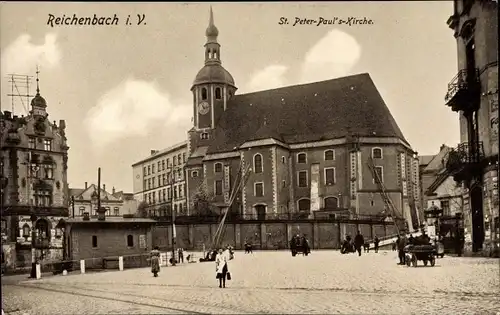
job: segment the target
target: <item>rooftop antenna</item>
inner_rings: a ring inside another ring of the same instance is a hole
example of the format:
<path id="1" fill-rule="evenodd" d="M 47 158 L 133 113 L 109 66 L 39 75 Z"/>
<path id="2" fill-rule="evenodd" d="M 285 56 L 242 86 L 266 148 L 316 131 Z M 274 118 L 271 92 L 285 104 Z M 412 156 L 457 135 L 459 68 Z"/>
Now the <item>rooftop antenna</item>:
<path id="1" fill-rule="evenodd" d="M 20 102 L 24 109 L 27 115 L 29 114 L 28 106 L 31 98 L 35 96 L 30 95 L 30 86 L 33 76 L 16 74 L 8 74 L 7 77 L 9 81 L 11 88 L 11 93 L 6 95 L 11 98 L 11 111 L 13 115 L 15 112 L 16 104 Z M 1 112 L 1 106 L 0 109 Z"/>
<path id="2" fill-rule="evenodd" d="M 37 87 L 36 92 L 37 90 L 37 95 L 39 95 L 39 68 L 37 64 L 36 69 L 36 81 Z"/>

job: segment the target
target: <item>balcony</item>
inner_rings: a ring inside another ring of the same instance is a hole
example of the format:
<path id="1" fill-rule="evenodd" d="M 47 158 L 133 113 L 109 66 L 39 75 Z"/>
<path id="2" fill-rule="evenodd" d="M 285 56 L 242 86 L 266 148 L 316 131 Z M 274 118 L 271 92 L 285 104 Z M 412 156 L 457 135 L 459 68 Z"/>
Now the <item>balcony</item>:
<path id="1" fill-rule="evenodd" d="M 482 172 L 482 163 L 484 160 L 484 151 L 482 142 L 479 142 L 473 146 L 471 143 L 463 143 L 450 151 L 448 157 L 446 164 L 446 168 L 449 173 L 454 176 L 455 181 L 466 181 Z"/>
<path id="2" fill-rule="evenodd" d="M 479 70 L 477 69 L 471 72 L 465 69 L 458 72 L 458 73 L 451 81 L 448 85 L 448 89 L 445 98 L 446 105 L 452 108 L 452 110 L 457 112 L 462 110 L 465 111 L 473 111 L 479 108 L 480 85 L 479 78 Z"/>

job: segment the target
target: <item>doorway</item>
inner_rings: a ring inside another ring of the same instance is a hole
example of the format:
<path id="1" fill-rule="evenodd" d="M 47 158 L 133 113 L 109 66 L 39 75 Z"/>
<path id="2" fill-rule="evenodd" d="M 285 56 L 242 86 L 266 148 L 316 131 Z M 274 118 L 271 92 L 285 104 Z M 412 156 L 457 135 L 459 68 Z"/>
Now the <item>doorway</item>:
<path id="1" fill-rule="evenodd" d="M 265 205 L 260 204 L 255 206 L 255 210 L 257 214 L 257 219 L 260 220 L 265 220 L 266 216 L 266 210 L 267 206 Z"/>
<path id="2" fill-rule="evenodd" d="M 470 199 L 472 214 L 472 235 L 473 251 L 476 252 L 482 249 L 484 240 L 484 228 L 483 205 L 483 198 L 482 191 L 481 187 L 476 186 L 471 190 Z"/>

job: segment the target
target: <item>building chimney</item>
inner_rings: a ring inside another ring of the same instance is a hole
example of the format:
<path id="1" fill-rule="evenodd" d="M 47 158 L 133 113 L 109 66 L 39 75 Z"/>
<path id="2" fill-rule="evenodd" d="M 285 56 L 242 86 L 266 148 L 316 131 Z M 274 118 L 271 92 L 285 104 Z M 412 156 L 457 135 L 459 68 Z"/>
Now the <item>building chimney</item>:
<path id="1" fill-rule="evenodd" d="M 4 111 L 5 119 L 11 119 L 11 112 L 9 111 Z"/>
<path id="2" fill-rule="evenodd" d="M 106 191 L 106 186 L 104 183 L 102 186 L 102 190 L 105 191 Z"/>
<path id="3" fill-rule="evenodd" d="M 113 185 L 112 189 L 112 193 L 114 196 L 115 192 L 115 188 Z"/>
<path id="4" fill-rule="evenodd" d="M 88 182 L 85 182 L 85 189 L 88 189 Z"/>
<path id="5" fill-rule="evenodd" d="M 153 155 L 157 153 L 157 151 L 155 150 L 151 150 L 151 155 Z"/>
<path id="6" fill-rule="evenodd" d="M 440 152 L 441 151 L 447 146 L 444 144 L 442 144 L 440 148 Z"/>
<path id="7" fill-rule="evenodd" d="M 83 215 L 83 220 L 85 221 L 89 221 L 90 219 L 89 212 L 84 212 Z"/>

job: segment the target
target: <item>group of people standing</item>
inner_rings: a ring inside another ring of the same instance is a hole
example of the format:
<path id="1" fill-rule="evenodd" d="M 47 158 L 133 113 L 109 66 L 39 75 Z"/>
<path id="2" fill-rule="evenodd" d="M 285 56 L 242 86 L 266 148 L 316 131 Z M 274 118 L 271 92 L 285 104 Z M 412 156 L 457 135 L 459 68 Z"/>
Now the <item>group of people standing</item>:
<path id="1" fill-rule="evenodd" d="M 341 253 L 357 252 L 359 257 L 360 255 L 361 257 L 362 250 L 364 247 L 365 252 L 369 252 L 369 249 L 370 243 L 365 243 L 365 240 L 363 236 L 360 231 L 357 231 L 357 233 L 352 241 L 351 236 L 347 235 L 341 246 Z M 375 236 L 373 240 L 375 252 L 378 253 L 379 245 L 379 240 L 377 236 Z"/>

